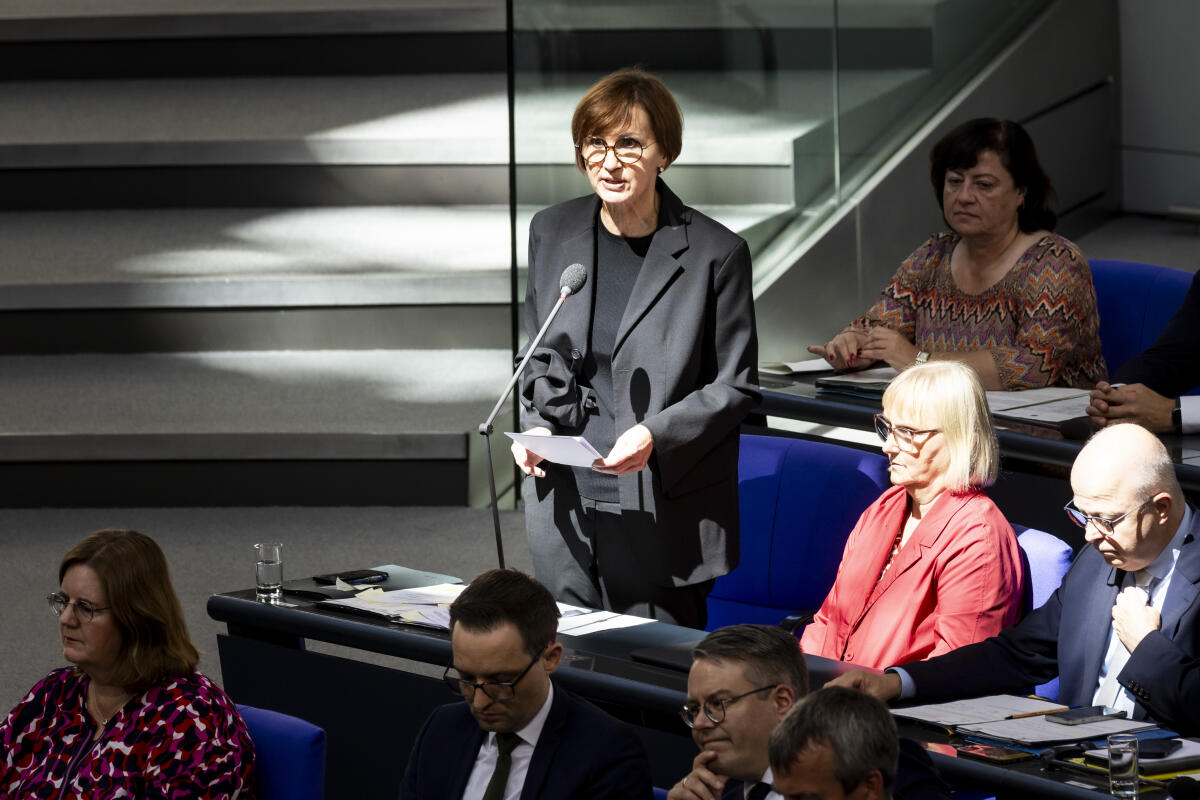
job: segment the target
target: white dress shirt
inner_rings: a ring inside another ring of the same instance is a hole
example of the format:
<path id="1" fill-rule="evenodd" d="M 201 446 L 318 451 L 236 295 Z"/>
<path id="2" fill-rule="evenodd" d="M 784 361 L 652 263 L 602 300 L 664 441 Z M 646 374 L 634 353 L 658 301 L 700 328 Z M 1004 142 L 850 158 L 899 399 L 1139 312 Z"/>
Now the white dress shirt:
<path id="1" fill-rule="evenodd" d="M 1106 705 L 1116 710 L 1122 710 L 1131 716 L 1136 702 L 1132 694 L 1117 682 L 1117 678 L 1129 659 L 1130 652 L 1121 641 L 1114 628 L 1110 628 L 1108 644 L 1098 678 L 1097 688 L 1093 698 L 1093 705 Z M 1191 525 L 1191 508 L 1185 504 L 1183 517 L 1179 528 L 1171 540 L 1154 562 L 1138 572 L 1136 584 L 1147 589 L 1149 602 L 1161 615 L 1183 541 Z"/>
<path id="2" fill-rule="evenodd" d="M 544 703 L 535 716 L 522 728 L 514 732 L 522 739 L 511 752 L 511 764 L 503 800 L 519 800 L 531 759 L 553 702 L 554 688 L 551 682 Z M 463 800 L 481 800 L 494 772 L 499 752 L 495 732 L 489 732 L 477 755 L 475 763 L 463 794 Z"/>
<path id="3" fill-rule="evenodd" d="M 1200 395 L 1194 396 L 1184 396 L 1180 398 L 1180 405 L 1182 428 L 1182 433 L 1189 434 L 1200 432 Z"/>
<path id="4" fill-rule="evenodd" d="M 773 773 L 769 765 L 759 782 L 771 785 L 773 778 Z M 743 784 L 743 800 L 748 800 L 751 791 L 756 784 Z M 771 789 L 765 797 L 765 800 L 783 800 L 783 796 Z"/>

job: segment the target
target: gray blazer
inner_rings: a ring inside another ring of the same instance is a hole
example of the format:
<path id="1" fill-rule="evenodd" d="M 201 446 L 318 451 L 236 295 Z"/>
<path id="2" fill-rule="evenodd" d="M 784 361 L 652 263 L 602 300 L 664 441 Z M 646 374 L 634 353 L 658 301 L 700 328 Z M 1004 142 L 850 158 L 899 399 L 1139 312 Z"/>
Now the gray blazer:
<path id="1" fill-rule="evenodd" d="M 741 238 L 708 217 L 684 205 L 659 178 L 661 226 L 652 240 L 619 327 L 612 363 L 617 436 L 640 422 L 651 431 L 655 446 L 647 470 L 619 477 L 622 513 L 651 515 L 662 535 L 640 538 L 631 545 L 642 564 L 655 566 L 659 585 L 684 586 L 727 574 L 739 559 L 737 477 L 739 424 L 761 399 L 756 383 L 757 347 L 748 245 Z M 596 224 L 601 200 L 595 194 L 555 205 L 537 214 L 530 225 L 528 282 L 524 312 L 527 332 L 532 339 L 558 298 L 561 270 L 574 262 L 584 265 L 589 279 L 578 295 L 565 302 L 521 380 L 522 430 L 544 425 L 557 433 L 572 433 L 588 390 L 576 385 L 591 332 Z"/>

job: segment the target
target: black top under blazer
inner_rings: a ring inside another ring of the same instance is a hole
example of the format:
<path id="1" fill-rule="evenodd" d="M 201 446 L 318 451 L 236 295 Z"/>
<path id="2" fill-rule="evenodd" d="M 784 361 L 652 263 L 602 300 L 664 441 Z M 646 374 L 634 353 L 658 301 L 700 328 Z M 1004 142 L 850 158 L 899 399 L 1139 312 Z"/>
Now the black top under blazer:
<path id="1" fill-rule="evenodd" d="M 659 178 L 660 220 L 619 326 L 612 360 L 615 424 L 617 437 L 639 422 L 652 432 L 654 447 L 647 469 L 618 477 L 622 512 L 650 514 L 662 536 L 637 538 L 635 555 L 661 586 L 684 586 L 731 572 L 739 558 L 737 472 L 740 422 L 761 401 L 757 385 L 757 349 L 750 254 L 746 241 L 712 219 L 683 204 Z M 530 224 L 529 269 L 524 314 L 531 340 L 559 297 L 561 272 L 570 264 L 583 264 L 589 278 L 579 293 L 564 304 L 521 379 L 522 431 L 541 425 L 558 434 L 577 434 L 571 426 L 589 391 L 577 384 L 591 332 L 595 242 L 601 200 L 592 194 L 539 211 Z"/>

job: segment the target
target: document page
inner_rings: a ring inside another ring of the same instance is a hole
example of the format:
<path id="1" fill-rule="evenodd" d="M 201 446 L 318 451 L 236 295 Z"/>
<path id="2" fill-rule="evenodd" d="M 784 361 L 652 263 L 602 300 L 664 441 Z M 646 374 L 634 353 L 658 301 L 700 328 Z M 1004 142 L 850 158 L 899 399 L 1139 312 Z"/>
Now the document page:
<path id="1" fill-rule="evenodd" d="M 765 374 L 783 376 L 816 372 L 831 372 L 835 369 L 824 358 L 813 358 L 804 360 L 788 362 L 759 362 L 759 372 Z"/>
<path id="2" fill-rule="evenodd" d="M 1012 715 L 1060 710 L 1064 708 L 1062 704 L 1029 697 L 1006 695 L 994 695 L 984 697 L 893 709 L 893 714 L 898 717 L 922 721 L 946 727 L 952 727 L 975 723 L 1003 720 Z"/>
<path id="3" fill-rule="evenodd" d="M 1067 387 L 1049 387 L 1013 392 L 991 391 L 987 392 L 988 407 L 994 415 L 1010 419 L 1046 423 L 1056 423 L 1085 416 L 1090 396 L 1088 391 Z"/>
<path id="4" fill-rule="evenodd" d="M 597 460 L 604 458 L 584 437 L 555 435 L 549 436 L 509 432 L 507 436 L 528 450 L 551 462 L 570 466 L 589 467 Z"/>
<path id="5" fill-rule="evenodd" d="M 1110 719 L 1075 725 L 1064 725 L 1050 721 L 1044 715 L 1026 718 L 988 722 L 958 726 L 958 733 L 980 736 L 998 741 L 1027 745 L 1035 745 L 1098 739 L 1117 733 L 1128 733 L 1152 729 L 1158 726 L 1144 720 Z"/>

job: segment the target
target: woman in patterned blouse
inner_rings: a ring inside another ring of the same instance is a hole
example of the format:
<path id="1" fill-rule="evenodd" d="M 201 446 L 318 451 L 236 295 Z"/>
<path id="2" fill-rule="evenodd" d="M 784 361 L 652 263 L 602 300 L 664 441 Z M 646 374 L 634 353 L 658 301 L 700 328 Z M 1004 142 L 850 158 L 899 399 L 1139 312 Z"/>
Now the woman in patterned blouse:
<path id="1" fill-rule="evenodd" d="M 1058 385 L 1087 388 L 1108 377 L 1099 342 L 1095 294 L 1088 265 L 1075 244 L 1052 232 L 1058 218 L 1048 205 L 1054 191 L 1037 158 L 1032 140 L 1018 123 L 993 119 L 975 119 L 953 129 L 931 151 L 931 180 L 950 231 L 933 235 L 904 261 L 873 307 L 825 345 L 807 348 L 840 369 L 854 369 L 882 361 L 899 370 L 929 360 L 958 360 L 974 368 L 986 389 L 1016 390 Z"/>
<path id="2" fill-rule="evenodd" d="M 254 746 L 236 708 L 223 691 L 195 669 L 199 655 L 190 640 L 162 551 L 151 538 L 131 530 L 103 530 L 86 537 L 67 553 L 59 568 L 60 590 L 47 597 L 52 611 L 58 618 L 64 657 L 75 665 L 51 671 L 0 723 L 0 798 L 52 798 L 100 800 L 111 798 L 254 798 Z"/>

